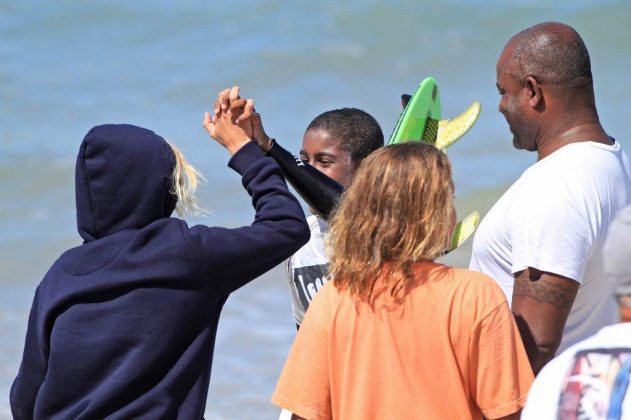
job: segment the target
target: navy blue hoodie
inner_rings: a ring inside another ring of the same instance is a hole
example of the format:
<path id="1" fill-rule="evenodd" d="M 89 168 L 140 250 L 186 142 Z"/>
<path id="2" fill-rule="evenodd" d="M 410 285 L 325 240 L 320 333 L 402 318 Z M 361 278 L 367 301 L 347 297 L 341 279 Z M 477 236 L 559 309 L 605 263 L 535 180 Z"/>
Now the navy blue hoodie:
<path id="1" fill-rule="evenodd" d="M 251 196 L 256 215 L 252 226 L 230 229 L 200 225 L 189 228 L 183 220 L 170 217 L 176 203 L 171 187 L 175 158 L 168 144 L 152 131 L 129 125 L 103 125 L 92 129 L 83 140 L 76 163 L 76 197 L 78 230 L 85 243 L 64 253 L 52 266 L 36 290 L 29 320 L 22 363 L 9 397 L 15 418 L 170 418 L 197 419 L 203 416 L 208 389 L 216 331 L 221 310 L 229 294 L 287 258 L 309 240 L 309 232 L 301 207 L 287 189 L 281 170 L 272 158 L 266 157 L 255 143 L 250 142 L 232 157 L 228 165 L 242 176 L 242 183 Z"/>

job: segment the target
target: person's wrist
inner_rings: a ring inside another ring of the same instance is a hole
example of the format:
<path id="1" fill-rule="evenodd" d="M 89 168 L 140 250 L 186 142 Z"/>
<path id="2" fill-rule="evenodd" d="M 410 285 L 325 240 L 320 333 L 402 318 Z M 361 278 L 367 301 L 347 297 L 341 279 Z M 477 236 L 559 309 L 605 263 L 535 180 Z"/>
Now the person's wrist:
<path id="1" fill-rule="evenodd" d="M 242 139 L 241 139 L 230 144 L 227 148 L 231 156 L 234 156 L 240 149 L 251 141 L 251 139 L 246 137 Z"/>
<path id="2" fill-rule="evenodd" d="M 265 150 L 266 154 L 269 154 L 273 147 L 276 142 L 277 141 L 273 138 L 268 138 L 269 142 L 269 148 L 268 146 Z"/>
<path id="3" fill-rule="evenodd" d="M 270 138 L 269 136 L 265 136 L 264 145 L 264 147 L 263 148 L 266 153 L 271 149 L 273 145 L 274 139 Z"/>

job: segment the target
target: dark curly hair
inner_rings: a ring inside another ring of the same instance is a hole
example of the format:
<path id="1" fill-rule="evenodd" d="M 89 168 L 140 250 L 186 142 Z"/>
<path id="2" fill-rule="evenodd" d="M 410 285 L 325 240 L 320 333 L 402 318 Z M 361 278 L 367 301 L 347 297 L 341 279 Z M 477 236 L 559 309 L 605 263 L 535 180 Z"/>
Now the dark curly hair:
<path id="1" fill-rule="evenodd" d="M 325 112 L 317 116 L 309 125 L 306 131 L 313 130 L 321 130 L 325 131 L 332 137 L 340 141 L 340 145 L 350 154 L 351 161 L 355 163 L 361 161 L 374 151 L 380 148 L 384 145 L 384 138 L 383 133 L 377 121 L 371 115 L 364 111 L 356 108 L 342 108 Z"/>

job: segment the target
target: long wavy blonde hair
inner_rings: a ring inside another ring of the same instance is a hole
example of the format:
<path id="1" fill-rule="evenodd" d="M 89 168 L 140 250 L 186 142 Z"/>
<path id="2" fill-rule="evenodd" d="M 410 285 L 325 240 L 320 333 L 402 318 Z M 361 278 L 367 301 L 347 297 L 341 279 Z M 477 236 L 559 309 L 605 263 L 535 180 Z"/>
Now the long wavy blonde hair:
<path id="1" fill-rule="evenodd" d="M 206 180 L 199 171 L 189 163 L 181 151 L 172 142 L 167 142 L 169 145 L 175 157 L 176 162 L 172 177 L 172 187 L 170 192 L 177 196 L 176 212 L 181 218 L 186 214 L 193 216 L 197 216 L 209 214 L 209 212 L 201 203 L 195 194 L 198 184 Z"/>
<path id="2" fill-rule="evenodd" d="M 453 203 L 454 189 L 450 164 L 446 155 L 431 145 L 415 142 L 410 142 L 380 148 L 362 162 L 350 186 L 345 192 L 331 221 L 331 231 L 328 244 L 330 253 L 330 273 L 338 290 L 346 289 L 363 299 L 370 300 L 376 279 L 383 274 L 393 297 L 413 279 L 412 267 L 415 262 L 432 260 L 441 255 L 449 245 L 455 222 L 455 211 Z"/>

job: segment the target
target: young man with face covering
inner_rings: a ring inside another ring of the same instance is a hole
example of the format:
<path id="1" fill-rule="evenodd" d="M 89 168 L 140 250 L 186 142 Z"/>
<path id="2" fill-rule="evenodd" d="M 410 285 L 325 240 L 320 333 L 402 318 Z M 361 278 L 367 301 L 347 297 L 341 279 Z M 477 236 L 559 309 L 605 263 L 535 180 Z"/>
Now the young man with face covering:
<path id="1" fill-rule="evenodd" d="M 355 108 L 343 108 L 325 112 L 316 117 L 308 126 L 304 135 L 300 155 L 302 161 L 309 164 L 337 182 L 345 188 L 349 186 L 361 161 L 374 151 L 382 147 L 384 142 L 382 131 L 376 120 L 366 112 Z M 325 237 L 328 233 L 328 223 L 322 217 L 313 214 L 307 218 L 311 231 L 311 240 L 287 260 L 287 270 L 295 323 L 299 326 L 310 303 L 320 288 L 329 280 L 328 267 L 328 258 L 325 252 Z"/>
<path id="2" fill-rule="evenodd" d="M 203 417 L 209 384 L 215 338 L 221 310 L 230 293 L 277 265 L 307 242 L 310 234 L 300 205 L 287 189 L 280 167 L 251 140 L 251 124 L 247 121 L 237 125 L 230 116 L 219 112 L 213 119 L 207 114 L 203 124 L 211 136 L 228 149 L 232 157 L 228 165 L 241 175 L 243 186 L 251 196 L 256 215 L 252 225 L 233 229 L 200 225 L 189 227 L 184 220 L 169 217 L 180 198 L 182 172 L 191 173 L 165 140 L 149 130 L 129 125 L 101 125 L 90 130 L 81 144 L 76 164 L 76 195 L 78 228 L 84 244 L 66 251 L 52 266 L 36 290 L 29 320 L 22 364 L 11 390 L 10 404 L 15 419 L 45 418 L 84 419 L 101 418 L 198 419 Z"/>
<path id="3" fill-rule="evenodd" d="M 631 200 L 631 166 L 619 143 L 609 136 L 600 124 L 595 103 L 589 54 L 583 40 L 573 28 L 561 23 L 549 22 L 536 25 L 517 34 L 508 41 L 497 62 L 497 86 L 500 96 L 499 110 L 509 123 L 515 148 L 537 152 L 537 162 L 525 171 L 486 215 L 475 235 L 470 268 L 488 274 L 498 282 L 510 303 L 535 373 L 560 350 L 595 333 L 602 327 L 615 321 L 615 305 L 603 274 L 602 247 L 610 222 L 616 213 Z"/>

